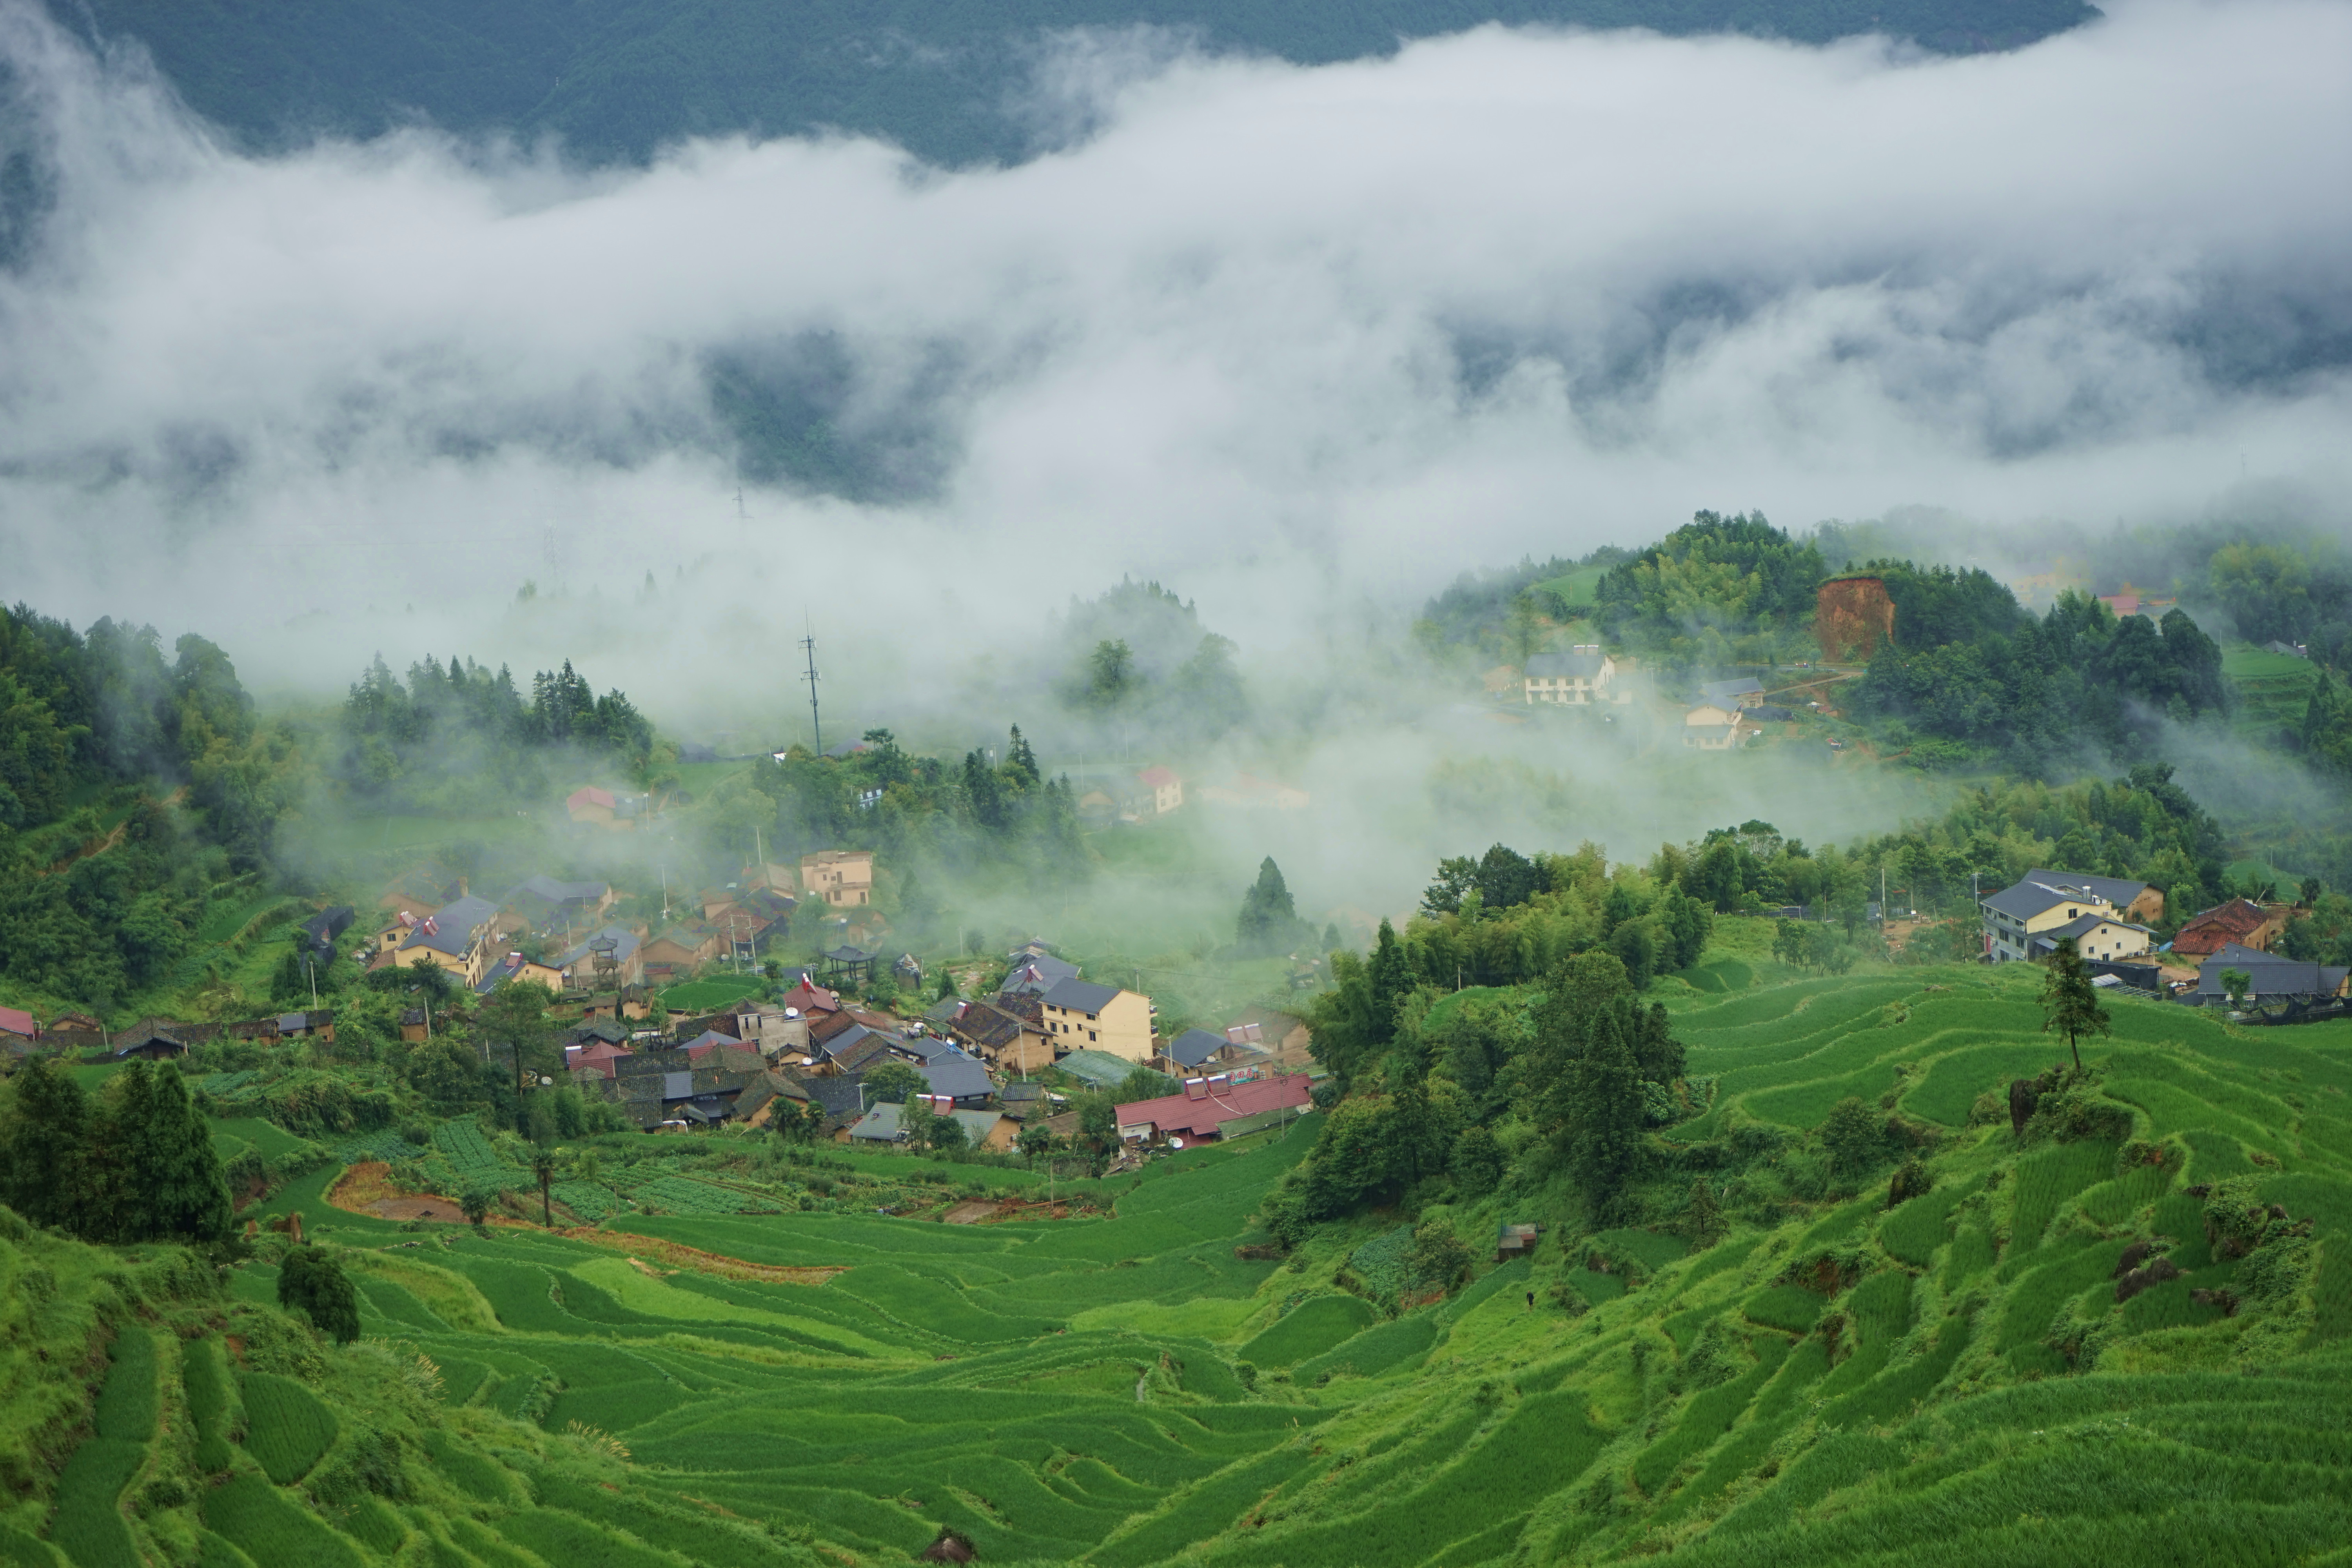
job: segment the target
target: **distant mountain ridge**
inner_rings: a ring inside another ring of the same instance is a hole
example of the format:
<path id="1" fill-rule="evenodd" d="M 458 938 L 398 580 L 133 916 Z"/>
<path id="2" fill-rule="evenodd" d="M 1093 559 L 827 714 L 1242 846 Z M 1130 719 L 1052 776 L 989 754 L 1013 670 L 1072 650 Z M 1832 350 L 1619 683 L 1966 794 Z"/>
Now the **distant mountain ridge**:
<path id="1" fill-rule="evenodd" d="M 1651 28 L 1670 35 L 1735 32 L 1816 42 L 1879 30 L 1946 53 L 2016 47 L 2096 16 L 2082 0 L 1408 0 L 1381 5 L 1317 0 L 1015 0 L 987 6 L 962 0 L 807 0 L 791 5 L 746 0 L 339 0 L 280 7 L 240 0 L 44 0 L 59 24 L 89 41 L 136 39 L 193 109 L 255 147 L 284 146 L 322 132 L 363 136 L 419 121 L 465 134 L 558 135 L 574 156 L 596 163 L 639 160 L 681 137 L 743 132 L 770 137 L 830 128 L 885 137 L 940 165 L 1020 158 L 1035 150 L 1035 133 L 1010 107 L 1045 36 L 1062 29 L 1146 26 L 1186 32 L 1212 49 L 1268 54 L 1306 65 L 1388 54 L 1403 39 L 1445 35 L 1485 23 Z"/>

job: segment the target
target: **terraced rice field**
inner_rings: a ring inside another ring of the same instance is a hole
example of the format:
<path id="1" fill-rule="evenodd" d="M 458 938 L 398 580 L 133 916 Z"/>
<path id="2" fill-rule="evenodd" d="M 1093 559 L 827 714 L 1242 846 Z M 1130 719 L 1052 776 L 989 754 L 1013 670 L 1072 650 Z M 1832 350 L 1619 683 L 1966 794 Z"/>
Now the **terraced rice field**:
<path id="1" fill-rule="evenodd" d="M 2116 998 L 2115 1037 L 2086 1047 L 2128 1135 L 2018 1146 L 2005 1115 L 1971 1122 L 1978 1098 L 2055 1060 L 2025 976 L 1956 969 L 1792 982 L 1689 998 L 1675 1017 L 1695 1072 L 1719 1078 L 1715 1102 L 1658 1142 L 1661 1163 L 1762 1125 L 1795 1141 L 1850 1093 L 1936 1131 L 1927 1193 L 1888 1210 L 1884 1178 L 1766 1216 L 1741 1211 L 1711 1247 L 1644 1226 L 1584 1235 L 1556 1189 L 1513 1193 L 1453 1212 L 1466 1241 L 1509 1216 L 1549 1224 L 1535 1258 L 1488 1264 L 1448 1300 L 1394 1316 L 1338 1279 L 1394 1272 L 1403 1216 L 1376 1213 L 1284 1263 L 1243 1259 L 1259 1198 L 1311 1143 L 1313 1117 L 1280 1142 L 1162 1163 L 1099 1216 L 961 1227 L 848 1212 L 725 1213 L 721 1196 L 611 1214 L 604 1226 L 751 1264 L 844 1269 L 822 1284 L 772 1283 L 666 1263 L 520 1226 L 415 1232 L 339 1213 L 331 1240 L 370 1250 L 358 1279 L 366 1335 L 321 1384 L 244 1364 L 206 1341 L 138 1367 L 135 1341 L 107 1384 L 181 1378 L 203 1468 L 226 1475 L 200 1494 L 205 1563 L 399 1563 L 538 1568 L 909 1561 L 950 1530 L 990 1563 L 1453 1566 L 1654 1556 L 1708 1563 L 2352 1563 L 2352 1029 L 2232 1031 L 2201 1013 Z M 2200 1185 L 2235 1175 L 2312 1226 L 2297 1262 L 2267 1286 L 2207 1244 Z M 106 1521 L 157 1432 L 152 1407 L 116 1402 L 73 1493 L 74 1563 L 118 1562 Z M 410 1398 L 432 1419 L 401 1452 L 406 1491 L 360 1482 L 382 1408 Z M 2155 1240 L 2180 1274 L 2116 1301 L 2126 1247 Z M 235 1271 L 239 1300 L 273 1300 L 268 1268 Z M 2235 1316 L 2191 1291 L 2245 1294 Z"/>

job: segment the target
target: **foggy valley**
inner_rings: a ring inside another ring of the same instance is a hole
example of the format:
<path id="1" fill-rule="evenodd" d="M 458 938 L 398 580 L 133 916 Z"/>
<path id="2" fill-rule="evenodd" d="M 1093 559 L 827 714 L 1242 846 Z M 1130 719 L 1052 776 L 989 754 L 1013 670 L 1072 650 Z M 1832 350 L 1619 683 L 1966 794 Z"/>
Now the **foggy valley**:
<path id="1" fill-rule="evenodd" d="M 1360 1564 L 2339 1561 L 2352 1525 L 2337 1390 L 2352 1363 L 2352 11 L 2342 0 L 1860 6 L 1537 3 L 777 10 L 740 0 L 352 0 L 294 9 L 0 0 L 0 1559 L 40 1566 L 889 1563 Z"/>

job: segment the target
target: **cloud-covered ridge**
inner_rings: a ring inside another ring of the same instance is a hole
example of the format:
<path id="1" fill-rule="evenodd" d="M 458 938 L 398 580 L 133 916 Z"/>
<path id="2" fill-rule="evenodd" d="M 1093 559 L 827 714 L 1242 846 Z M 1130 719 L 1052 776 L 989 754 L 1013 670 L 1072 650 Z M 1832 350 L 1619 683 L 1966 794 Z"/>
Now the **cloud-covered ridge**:
<path id="1" fill-rule="evenodd" d="M 558 161 L 417 133 L 257 160 L 221 149 L 133 61 L 96 61 L 13 0 L 0 9 L 14 234 L 0 292 L 0 542 L 15 596 L 79 617 L 125 609 L 174 626 L 418 608 L 464 620 L 533 575 L 613 593 L 706 555 L 797 612 L 814 583 L 877 562 L 931 563 L 962 593 L 1055 604 L 1131 570 L 1254 617 L 1315 599 L 1406 601 L 1472 562 L 1654 536 L 1699 505 L 1759 506 L 1786 522 L 1930 500 L 1991 520 L 2161 514 L 2252 474 L 2339 495 L 2352 331 L 2352 6 L 2315 0 L 2140 4 L 2014 54 L 1947 59 L 1865 40 L 1830 47 L 1489 29 L 1319 69 L 1076 44 L 1043 71 L 1038 121 L 1098 127 L 1069 149 L 1011 169 L 939 174 L 871 142 L 695 142 L 642 172 L 571 173 Z"/>

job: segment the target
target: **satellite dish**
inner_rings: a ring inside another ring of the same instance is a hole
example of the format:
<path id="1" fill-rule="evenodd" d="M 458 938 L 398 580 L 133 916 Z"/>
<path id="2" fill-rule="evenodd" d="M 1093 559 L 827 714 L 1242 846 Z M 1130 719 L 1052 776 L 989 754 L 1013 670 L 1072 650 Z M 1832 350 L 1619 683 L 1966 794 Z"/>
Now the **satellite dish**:
<path id="1" fill-rule="evenodd" d="M 1171 1150 L 1181 1151 L 1184 1146 L 1184 1140 L 1181 1137 L 1171 1137 L 1169 1141 Z"/>

